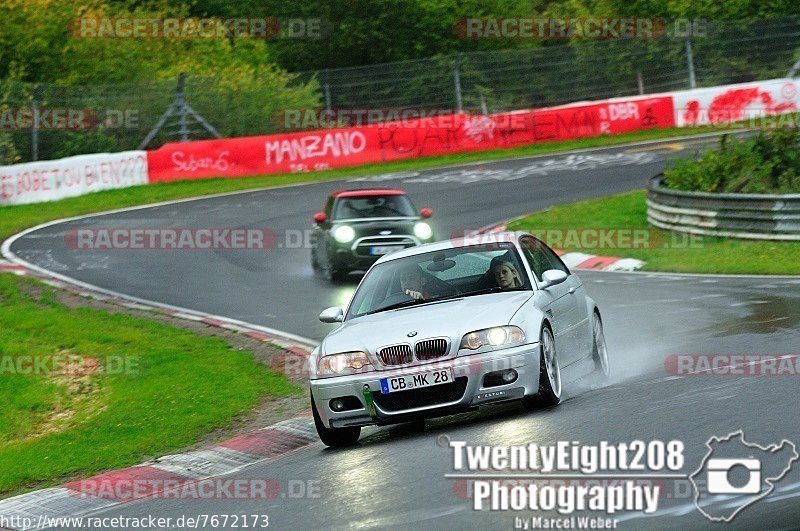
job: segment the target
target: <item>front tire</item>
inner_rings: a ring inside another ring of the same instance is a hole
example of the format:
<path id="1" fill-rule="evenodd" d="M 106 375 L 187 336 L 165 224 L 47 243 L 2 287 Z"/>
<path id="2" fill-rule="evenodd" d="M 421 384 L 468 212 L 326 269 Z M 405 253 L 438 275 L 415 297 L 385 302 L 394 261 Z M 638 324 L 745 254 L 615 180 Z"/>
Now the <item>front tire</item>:
<path id="1" fill-rule="evenodd" d="M 554 338 L 549 325 L 545 324 L 542 328 L 540 336 L 540 364 L 539 387 L 538 392 L 534 395 L 523 397 L 523 405 L 529 410 L 555 406 L 561 401 L 562 389 L 561 373 Z"/>
<path id="2" fill-rule="evenodd" d="M 322 268 L 320 257 L 320 241 L 316 234 L 312 234 L 310 239 L 311 253 L 310 251 L 312 267 L 315 272 L 319 272 Z"/>
<path id="3" fill-rule="evenodd" d="M 333 263 L 333 261 L 329 255 L 327 262 L 327 266 L 324 271 L 326 279 L 330 282 L 334 283 L 339 282 L 346 280 L 349 272 L 347 270 L 336 268 Z"/>
<path id="4" fill-rule="evenodd" d="M 322 268 L 320 264 L 316 247 L 312 247 L 311 254 L 311 259 L 312 269 L 314 272 L 316 274 L 321 272 Z"/>
<path id="5" fill-rule="evenodd" d="M 347 278 L 349 273 L 346 271 L 333 268 L 329 270 L 329 278 L 331 282 L 344 282 Z"/>
<path id="6" fill-rule="evenodd" d="M 333 447 L 344 447 L 353 445 L 359 440 L 361 427 L 333 428 L 329 428 L 324 425 L 318 413 L 312 394 L 311 397 L 311 404 L 316 430 L 320 439 L 326 446 Z"/>

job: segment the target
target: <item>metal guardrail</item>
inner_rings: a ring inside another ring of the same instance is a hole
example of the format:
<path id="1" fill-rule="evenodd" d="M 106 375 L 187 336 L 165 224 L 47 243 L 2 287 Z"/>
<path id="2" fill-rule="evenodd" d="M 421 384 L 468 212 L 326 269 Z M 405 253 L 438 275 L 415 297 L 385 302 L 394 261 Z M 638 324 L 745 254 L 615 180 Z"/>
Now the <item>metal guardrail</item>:
<path id="1" fill-rule="evenodd" d="M 775 195 L 692 192 L 669 189 L 661 186 L 663 173 L 649 179 L 647 190 L 647 218 L 649 223 L 659 228 L 680 232 L 712 236 L 774 240 L 789 240 L 800 241 L 800 194 Z"/>

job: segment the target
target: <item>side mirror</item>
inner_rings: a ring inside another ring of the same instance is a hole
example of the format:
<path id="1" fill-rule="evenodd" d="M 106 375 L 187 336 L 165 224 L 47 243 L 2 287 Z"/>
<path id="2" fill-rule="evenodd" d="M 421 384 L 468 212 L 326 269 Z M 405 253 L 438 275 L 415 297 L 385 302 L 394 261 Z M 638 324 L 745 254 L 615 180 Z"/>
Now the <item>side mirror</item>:
<path id="1" fill-rule="evenodd" d="M 420 214 L 422 218 L 428 218 L 432 217 L 433 213 L 432 209 L 428 208 L 424 208 L 420 210 Z"/>
<path id="2" fill-rule="evenodd" d="M 327 218 L 326 214 L 322 212 L 317 212 L 313 217 L 314 222 L 318 224 L 325 222 Z"/>
<path id="3" fill-rule="evenodd" d="M 546 289 L 552 286 L 562 283 L 567 280 L 568 276 L 564 271 L 553 269 L 545 271 L 542 275 L 542 281 L 539 285 L 540 289 Z"/>
<path id="4" fill-rule="evenodd" d="M 338 307 L 331 307 L 322 311 L 319 315 L 319 320 L 324 323 L 333 323 L 342 322 L 344 317 L 342 308 Z"/>

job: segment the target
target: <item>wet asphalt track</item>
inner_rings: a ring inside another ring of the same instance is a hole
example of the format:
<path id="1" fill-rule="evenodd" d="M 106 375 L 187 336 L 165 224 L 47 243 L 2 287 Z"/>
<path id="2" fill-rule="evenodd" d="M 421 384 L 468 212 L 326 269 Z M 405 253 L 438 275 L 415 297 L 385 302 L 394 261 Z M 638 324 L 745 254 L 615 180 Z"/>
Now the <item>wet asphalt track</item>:
<path id="1" fill-rule="evenodd" d="M 515 517 L 531 517 L 532 512 L 474 512 L 463 494 L 463 483 L 443 478 L 452 471 L 452 451 L 435 444 L 441 434 L 473 444 L 548 444 L 561 440 L 626 442 L 636 439 L 679 439 L 685 442 L 687 475 L 703 460 L 707 438 L 743 429 L 749 441 L 764 445 L 786 439 L 800 443 L 798 378 L 789 376 L 716 376 L 670 377 L 663 362 L 669 354 L 797 354 L 800 343 L 800 279 L 705 278 L 664 275 L 585 272 L 579 274 L 604 312 L 614 380 L 605 388 L 593 390 L 587 382 L 574 382 L 566 387 L 567 399 L 556 409 L 529 414 L 514 404 L 488 407 L 474 413 L 427 421 L 424 429 L 411 425 L 366 430 L 358 446 L 339 452 L 318 444 L 235 473 L 237 478 L 274 478 L 286 489 L 290 481 L 319 481 L 321 497 L 262 501 L 147 500 L 105 510 L 101 515 L 269 514 L 271 526 L 278 529 L 395 527 L 404 528 L 511 528 Z M 329 182 L 199 200 L 74 221 L 36 231 L 16 241 L 11 250 L 25 260 L 70 277 L 141 298 L 230 317 L 318 339 L 331 327 L 315 320 L 321 308 L 347 301 L 354 284 L 331 286 L 312 275 L 307 249 L 279 248 L 269 251 L 135 251 L 92 252 L 67 249 L 63 234 L 71 228 L 142 227 L 252 227 L 273 229 L 282 243 L 284 234 L 310 228 L 311 217 L 331 189 L 372 184 Z M 496 162 L 394 176 L 378 184 L 404 187 L 418 206 L 434 207 L 434 227 L 439 237 L 561 203 L 638 188 L 663 167 L 665 158 L 689 153 L 683 146 L 609 149 L 582 154 Z M 798 528 L 800 524 L 800 465 L 794 467 L 769 497 L 744 510 L 727 528 Z M 666 480 L 666 494 L 656 515 L 618 514 L 620 528 L 680 528 L 715 527 L 698 512 L 679 484 Z"/>

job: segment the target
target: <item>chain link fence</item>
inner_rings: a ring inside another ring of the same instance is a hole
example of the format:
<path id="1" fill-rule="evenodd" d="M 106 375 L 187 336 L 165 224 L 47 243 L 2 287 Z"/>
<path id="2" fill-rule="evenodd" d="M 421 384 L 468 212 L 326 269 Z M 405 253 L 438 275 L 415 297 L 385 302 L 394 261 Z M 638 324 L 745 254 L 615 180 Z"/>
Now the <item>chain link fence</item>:
<path id="1" fill-rule="evenodd" d="M 155 148 L 167 142 L 211 138 L 215 136 L 184 108 L 175 109 L 155 132 L 154 127 L 182 93 L 185 102 L 223 138 L 275 132 L 272 116 L 287 106 L 313 107 L 318 104 L 318 87 L 314 81 L 300 82 L 294 79 L 286 89 L 269 82 L 264 88 L 245 88 L 233 86 L 225 80 L 189 75 L 185 79 L 183 92 L 178 91 L 178 79 L 151 82 L 97 86 L 71 86 L 0 81 L 0 163 L 53 159 L 83 153 L 114 152 L 144 147 Z M 34 109 L 40 117 L 37 128 L 32 127 L 29 122 Z M 141 145 L 150 133 L 154 133 L 145 147 Z"/>
<path id="2" fill-rule="evenodd" d="M 394 109 L 398 108 L 463 110 L 469 112 L 494 112 L 541 107 L 583 101 L 784 77 L 800 56 L 800 17 L 748 21 L 703 22 L 687 35 L 674 35 L 653 39 L 627 39 L 562 42 L 545 42 L 542 46 L 446 56 L 375 65 L 295 73 L 281 90 L 253 85 L 246 89 L 224 81 L 188 74 L 183 92 L 177 92 L 177 80 L 107 86 L 70 86 L 0 81 L 0 109 L 5 115 L 0 121 L 0 163 L 50 159 L 83 153 L 137 149 L 152 132 L 146 147 L 155 148 L 166 142 L 211 138 L 266 134 L 286 131 L 282 109 Z M 31 108 L 38 113 L 55 109 L 85 109 L 91 116 L 91 128 L 29 127 L 8 120 Z M 206 127 L 180 104 L 181 98 L 212 127 Z M 173 111 L 155 132 L 153 127 L 176 100 Z"/>

